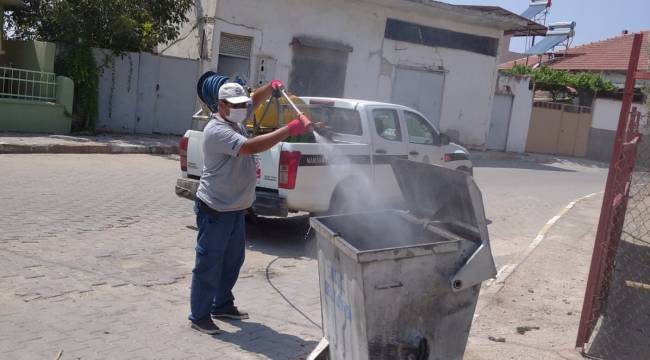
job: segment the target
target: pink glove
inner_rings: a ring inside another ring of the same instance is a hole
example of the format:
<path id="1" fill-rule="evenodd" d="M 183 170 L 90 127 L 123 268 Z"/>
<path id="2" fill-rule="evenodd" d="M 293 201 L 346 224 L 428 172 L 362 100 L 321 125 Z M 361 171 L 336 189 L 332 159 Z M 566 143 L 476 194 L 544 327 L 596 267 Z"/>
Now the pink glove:
<path id="1" fill-rule="evenodd" d="M 275 90 L 283 90 L 284 88 L 284 87 L 283 83 L 279 80 L 272 80 L 270 83 L 272 89 Z"/>
<path id="2" fill-rule="evenodd" d="M 286 125 L 289 131 L 290 136 L 296 136 L 304 134 L 307 132 L 307 128 L 304 126 L 302 121 L 298 119 L 294 119 Z"/>

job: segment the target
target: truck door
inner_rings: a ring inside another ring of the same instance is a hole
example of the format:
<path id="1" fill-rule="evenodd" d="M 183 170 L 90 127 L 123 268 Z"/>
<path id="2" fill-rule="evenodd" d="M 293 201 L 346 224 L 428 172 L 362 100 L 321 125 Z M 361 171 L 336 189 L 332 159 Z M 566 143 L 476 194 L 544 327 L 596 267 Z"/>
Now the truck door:
<path id="1" fill-rule="evenodd" d="M 407 136 L 409 160 L 431 164 L 440 164 L 443 156 L 442 149 L 439 145 L 439 137 L 438 133 L 430 123 L 423 117 L 417 113 L 406 110 L 402 111 L 407 130 Z"/>
<path id="2" fill-rule="evenodd" d="M 373 183 L 375 188 L 377 200 L 384 202 L 391 203 L 400 202 L 402 198 L 400 189 L 390 164 L 390 160 L 395 157 L 404 158 L 408 158 L 408 149 L 405 139 L 405 130 L 400 121 L 398 110 L 394 108 L 384 107 L 368 107 L 368 114 L 372 143 L 372 150 L 371 159 L 373 166 Z"/>

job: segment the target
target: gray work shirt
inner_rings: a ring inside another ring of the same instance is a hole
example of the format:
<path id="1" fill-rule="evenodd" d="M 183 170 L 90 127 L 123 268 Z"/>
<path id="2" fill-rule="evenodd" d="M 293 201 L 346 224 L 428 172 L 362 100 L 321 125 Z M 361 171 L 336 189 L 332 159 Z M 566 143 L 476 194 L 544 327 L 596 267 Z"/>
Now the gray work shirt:
<path id="1" fill-rule="evenodd" d="M 238 156 L 240 148 L 247 141 L 248 133 L 243 126 L 223 120 L 220 116 L 214 114 L 203 131 L 203 145 L 204 165 L 199 187 L 196 196 L 210 207 L 218 211 L 237 211 L 249 208 L 255 200 L 256 176 L 256 161 L 254 155 L 246 155 Z"/>

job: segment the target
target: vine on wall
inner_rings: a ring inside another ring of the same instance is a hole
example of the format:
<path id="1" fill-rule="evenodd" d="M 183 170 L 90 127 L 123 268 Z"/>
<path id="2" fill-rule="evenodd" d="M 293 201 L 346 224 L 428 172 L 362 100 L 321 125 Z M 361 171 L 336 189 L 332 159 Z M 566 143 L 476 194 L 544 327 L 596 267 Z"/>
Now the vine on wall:
<path id="1" fill-rule="evenodd" d="M 73 120 L 72 125 L 73 131 L 93 131 L 94 129 L 97 116 L 99 73 L 91 47 L 84 44 L 78 44 L 74 46 L 63 46 L 56 59 L 55 68 L 55 73 L 71 78 L 74 82 L 74 89 Z"/>

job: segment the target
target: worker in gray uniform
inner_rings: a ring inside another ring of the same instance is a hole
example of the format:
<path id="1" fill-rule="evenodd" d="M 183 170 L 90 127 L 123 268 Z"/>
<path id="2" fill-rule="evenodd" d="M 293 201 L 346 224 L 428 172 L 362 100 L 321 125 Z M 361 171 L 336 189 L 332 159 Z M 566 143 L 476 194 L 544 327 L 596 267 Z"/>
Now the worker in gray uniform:
<path id="1" fill-rule="evenodd" d="M 239 83 L 228 83 L 218 86 L 219 81 L 215 81 L 217 74 L 203 76 L 199 85 L 200 97 L 212 109 L 216 109 L 203 132 L 204 166 L 195 204 L 198 231 L 195 266 L 193 270 L 190 301 L 191 309 L 189 317 L 192 328 L 207 334 L 218 334 L 220 330 L 212 318 L 220 318 L 240 320 L 248 318 L 248 314 L 235 306 L 232 290 L 238 278 L 240 269 L 244 262 L 245 248 L 245 212 L 254 203 L 256 183 L 256 162 L 253 154 L 264 152 L 288 137 L 305 134 L 310 121 L 303 116 L 270 133 L 250 138 L 244 124 L 256 108 L 271 97 L 274 93 L 278 96 L 284 85 L 277 79 L 257 89 L 251 97 Z"/>

